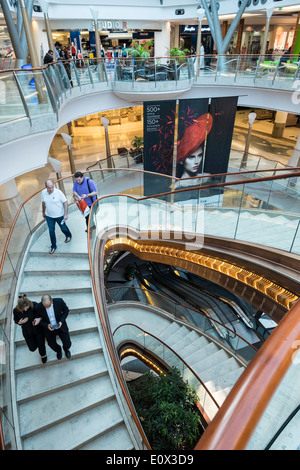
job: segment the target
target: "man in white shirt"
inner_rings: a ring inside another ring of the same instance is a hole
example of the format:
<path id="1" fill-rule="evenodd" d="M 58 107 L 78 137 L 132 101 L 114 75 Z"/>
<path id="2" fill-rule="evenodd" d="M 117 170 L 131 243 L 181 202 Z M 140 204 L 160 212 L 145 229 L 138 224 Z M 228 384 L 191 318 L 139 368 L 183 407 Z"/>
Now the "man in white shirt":
<path id="1" fill-rule="evenodd" d="M 43 216 L 46 220 L 48 225 L 50 238 L 51 242 L 51 248 L 48 254 L 53 254 L 57 248 L 55 230 L 55 223 L 57 223 L 64 234 L 66 236 L 65 243 L 71 242 L 72 235 L 69 229 L 66 224 L 66 221 L 68 217 L 68 205 L 67 200 L 63 192 L 55 188 L 53 181 L 47 180 L 45 184 L 46 188 L 42 192 L 41 196 L 42 204 L 42 212 Z"/>

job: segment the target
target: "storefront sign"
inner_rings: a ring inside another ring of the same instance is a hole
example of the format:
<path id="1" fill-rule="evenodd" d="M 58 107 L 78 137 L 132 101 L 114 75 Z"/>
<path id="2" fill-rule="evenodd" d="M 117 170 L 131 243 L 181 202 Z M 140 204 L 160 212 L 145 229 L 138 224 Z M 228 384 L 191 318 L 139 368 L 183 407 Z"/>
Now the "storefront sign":
<path id="1" fill-rule="evenodd" d="M 125 21 L 106 20 L 100 20 L 99 23 L 100 30 L 122 30 L 127 29 L 127 22 Z"/>

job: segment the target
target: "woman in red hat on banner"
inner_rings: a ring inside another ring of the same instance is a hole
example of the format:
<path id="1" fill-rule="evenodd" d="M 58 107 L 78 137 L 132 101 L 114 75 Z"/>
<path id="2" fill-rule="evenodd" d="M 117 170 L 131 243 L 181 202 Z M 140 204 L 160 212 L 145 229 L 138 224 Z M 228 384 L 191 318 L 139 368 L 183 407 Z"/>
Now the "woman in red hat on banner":
<path id="1" fill-rule="evenodd" d="M 204 168 L 204 141 L 212 126 L 213 120 L 211 115 L 207 113 L 202 115 L 194 121 L 194 123 L 186 128 L 181 139 L 178 141 L 177 156 L 177 170 L 176 177 L 181 179 L 175 183 L 175 189 L 190 186 L 197 186 L 201 180 L 196 177 L 203 173 Z"/>

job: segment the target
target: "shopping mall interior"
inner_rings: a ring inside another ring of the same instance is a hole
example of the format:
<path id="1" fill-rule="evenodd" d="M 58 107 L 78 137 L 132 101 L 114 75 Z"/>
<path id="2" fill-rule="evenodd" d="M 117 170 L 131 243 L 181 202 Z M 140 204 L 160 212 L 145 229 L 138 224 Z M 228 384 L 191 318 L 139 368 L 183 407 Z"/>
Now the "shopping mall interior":
<path id="1" fill-rule="evenodd" d="M 0 0 L 0 374 L 0 450 L 95 450 L 122 451 L 182 452 L 187 457 L 199 450 L 300 450 L 300 419 L 300 262 L 300 5 L 294 0 L 218 0 L 150 0 L 143 7 L 138 0 L 97 0 L 90 6 L 79 0 Z M 91 179 L 97 189 L 91 192 Z"/>

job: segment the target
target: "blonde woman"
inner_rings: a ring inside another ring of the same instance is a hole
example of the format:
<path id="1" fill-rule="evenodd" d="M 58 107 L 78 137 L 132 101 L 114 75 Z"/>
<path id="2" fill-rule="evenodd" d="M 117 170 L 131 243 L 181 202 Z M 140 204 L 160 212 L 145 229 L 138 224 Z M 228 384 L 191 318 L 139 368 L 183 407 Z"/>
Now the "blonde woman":
<path id="1" fill-rule="evenodd" d="M 45 337 L 43 328 L 39 325 L 40 319 L 36 317 L 35 306 L 38 304 L 29 300 L 25 294 L 19 296 L 18 303 L 16 307 L 14 308 L 13 313 L 14 320 L 16 324 L 21 326 L 23 336 L 30 351 L 34 352 L 37 348 L 38 349 L 43 363 L 46 363 L 47 359 L 45 344 Z"/>

